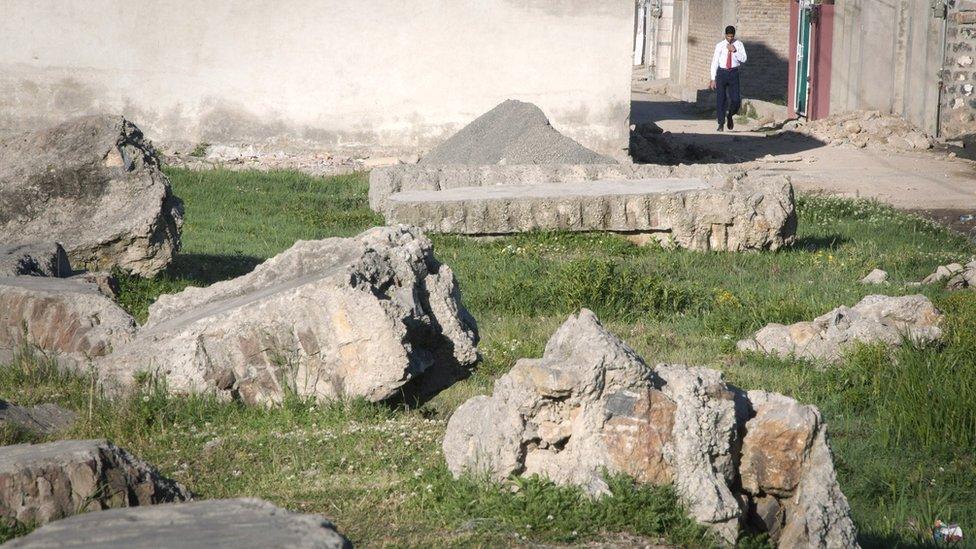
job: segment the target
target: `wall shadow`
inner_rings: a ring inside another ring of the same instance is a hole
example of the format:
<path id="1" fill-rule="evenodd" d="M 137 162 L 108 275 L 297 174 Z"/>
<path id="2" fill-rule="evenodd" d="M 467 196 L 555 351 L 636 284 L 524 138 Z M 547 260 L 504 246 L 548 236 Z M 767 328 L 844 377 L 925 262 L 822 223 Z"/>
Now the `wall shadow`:
<path id="1" fill-rule="evenodd" d="M 742 38 L 748 58 L 746 63 L 740 68 L 740 84 L 743 97 L 768 101 L 786 101 L 788 92 L 789 72 L 789 60 L 762 43 L 751 42 L 747 36 Z"/>

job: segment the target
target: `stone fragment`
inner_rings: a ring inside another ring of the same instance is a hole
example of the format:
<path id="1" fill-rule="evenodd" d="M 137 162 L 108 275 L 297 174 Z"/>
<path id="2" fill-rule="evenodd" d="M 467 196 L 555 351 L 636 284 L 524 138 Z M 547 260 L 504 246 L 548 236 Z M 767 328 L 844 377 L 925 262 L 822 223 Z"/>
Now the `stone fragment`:
<path id="1" fill-rule="evenodd" d="M 64 366 L 86 368 L 90 360 L 107 354 L 132 338 L 136 331 L 135 320 L 113 301 L 101 293 L 96 285 L 73 279 L 19 276 L 15 277 L 0 277 L 0 363 L 9 361 L 13 355 L 26 348 L 31 348 L 56 360 Z"/>
<path id="2" fill-rule="evenodd" d="M 958 263 L 952 263 L 938 267 L 935 272 L 923 279 L 922 284 L 932 284 L 946 281 L 946 288 L 950 290 L 958 290 L 972 287 L 976 287 L 976 260 L 968 262 L 965 266 Z"/>
<path id="3" fill-rule="evenodd" d="M 924 295 L 914 295 L 895 297 L 871 295 L 864 298 L 852 308 L 841 306 L 809 322 L 802 322 L 787 326 L 779 324 L 769 324 L 749 338 L 739 341 L 737 346 L 740 351 L 759 352 L 785 358 L 792 357 L 831 362 L 839 360 L 845 351 L 857 342 L 868 344 L 880 343 L 892 347 L 900 345 L 904 339 L 922 343 L 939 340 L 943 335 L 940 327 L 942 315 Z"/>
<path id="4" fill-rule="evenodd" d="M 210 500 L 111 510 L 85 514 L 49 524 L 24 537 L 10 542 L 9 547 L 26 549 L 100 547 L 106 548 L 155 549 L 161 546 L 191 549 L 208 549 L 216 547 L 232 547 L 240 549 L 262 549 L 270 547 L 296 547 L 314 549 L 351 549 L 351 543 L 336 530 L 331 522 L 317 515 L 292 513 L 260 499 L 243 498 L 239 499 Z"/>
<path id="5" fill-rule="evenodd" d="M 740 468 L 742 488 L 752 495 L 769 494 L 781 497 L 791 494 L 799 483 L 803 464 L 818 427 L 819 418 L 814 408 L 791 401 L 778 406 L 760 407 L 759 412 L 746 424 L 748 434 L 743 444 Z"/>
<path id="6" fill-rule="evenodd" d="M 0 447 L 0 515 L 27 524 L 42 524 L 79 513 L 98 510 L 187 500 L 191 496 L 181 485 L 160 475 L 155 468 L 105 440 L 67 440 L 40 444 L 22 444 Z"/>
<path id="7" fill-rule="evenodd" d="M 589 164 L 612 163 L 611 159 L 586 148 L 554 129 L 543 111 L 534 104 L 508 99 L 476 119 L 431 151 L 420 160 L 421 164 L 431 165 L 454 164 L 482 165 L 499 164 L 515 165 L 520 164 Z"/>
<path id="8" fill-rule="evenodd" d="M 0 277 L 25 276 L 64 277 L 73 274 L 67 255 L 60 244 L 53 242 L 32 242 L 23 244 L 5 245 L 0 245 Z"/>
<path id="9" fill-rule="evenodd" d="M 28 407 L 15 405 L 0 399 L 0 425 L 6 424 L 11 426 L 40 434 L 52 434 L 67 427 L 75 421 L 77 414 L 52 403 L 41 404 Z"/>
<path id="10" fill-rule="evenodd" d="M 862 278 L 860 282 L 863 284 L 882 284 L 886 282 L 888 278 L 888 274 L 886 271 L 879 269 L 873 269 L 869 274 Z"/>
<path id="11" fill-rule="evenodd" d="M 300 242 L 239 278 L 160 297 L 150 308 L 146 325 L 130 344 L 95 363 L 100 380 L 107 385 L 123 389 L 132 387 L 140 372 L 152 373 L 166 380 L 169 389 L 177 393 L 211 392 L 225 398 L 237 398 L 249 404 L 279 403 L 290 390 L 299 396 L 325 400 L 358 396 L 372 401 L 429 396 L 466 374 L 477 358 L 477 331 L 475 322 L 460 303 L 460 294 L 451 269 L 434 258 L 431 242 L 417 230 L 401 226 L 372 228 L 356 237 Z"/>
<path id="12" fill-rule="evenodd" d="M 673 484 L 692 516 L 730 544 L 736 542 L 740 529 L 746 522 L 768 532 L 783 546 L 853 547 L 857 544 L 849 507 L 837 484 L 821 417 L 815 407 L 801 405 L 786 397 L 760 392 L 746 394 L 725 384 L 719 371 L 664 364 L 651 368 L 629 347 L 604 329 L 592 312 L 585 310 L 569 318 L 552 336 L 541 359 L 522 359 L 496 382 L 491 396 L 476 396 L 459 407 L 449 421 L 442 448 L 450 471 L 457 477 L 465 474 L 486 475 L 499 482 L 513 475 L 542 475 L 557 483 L 578 485 L 595 497 L 609 492 L 601 472 L 624 473 L 645 484 Z"/>
<path id="13" fill-rule="evenodd" d="M 748 178 L 736 181 L 727 187 L 714 188 L 703 180 L 681 179 L 606 181 L 459 188 L 437 191 L 403 191 L 389 196 L 385 215 L 388 222 L 414 225 L 431 231 L 466 234 L 504 234 L 537 230 L 588 231 L 606 231 L 653 234 L 680 247 L 696 250 L 735 251 L 777 249 L 792 242 L 795 237 L 796 217 L 792 186 L 786 177 L 772 178 Z"/>
<path id="14" fill-rule="evenodd" d="M 152 276 L 166 267 L 179 246 L 179 232 L 182 221 L 182 202 L 171 193 L 169 181 L 160 169 L 155 151 L 136 126 L 120 116 L 96 115 L 72 119 L 56 126 L 10 137 L 0 142 L 0 242 L 15 244 L 54 240 L 62 244 L 73 266 L 86 269 L 111 270 L 114 266 L 141 276 Z"/>
<path id="15" fill-rule="evenodd" d="M 932 140 L 919 131 L 912 131 L 905 135 L 904 139 L 915 149 L 926 150 L 932 148 Z"/>
<path id="16" fill-rule="evenodd" d="M 787 396 L 761 391 L 750 391 L 747 397 L 755 415 L 745 424 L 740 471 L 743 488 L 749 495 L 751 505 L 779 547 L 812 547 L 835 548 L 857 547 L 857 532 L 850 515 L 850 507 L 838 484 L 825 426 L 817 407 L 800 404 Z"/>

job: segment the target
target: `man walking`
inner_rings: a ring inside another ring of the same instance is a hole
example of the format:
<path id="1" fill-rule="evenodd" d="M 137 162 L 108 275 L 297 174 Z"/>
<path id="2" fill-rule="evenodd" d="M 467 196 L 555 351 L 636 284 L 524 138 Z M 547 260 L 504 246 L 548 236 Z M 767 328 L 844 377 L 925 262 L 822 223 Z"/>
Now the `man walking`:
<path id="1" fill-rule="evenodd" d="M 736 27 L 730 25 L 725 28 L 726 39 L 716 45 L 711 65 L 711 80 L 708 88 L 717 90 L 717 108 L 718 132 L 723 131 L 726 124 L 729 130 L 734 128 L 733 116 L 738 113 L 741 105 L 739 74 L 738 68 L 747 61 L 747 56 L 743 43 L 735 38 Z"/>

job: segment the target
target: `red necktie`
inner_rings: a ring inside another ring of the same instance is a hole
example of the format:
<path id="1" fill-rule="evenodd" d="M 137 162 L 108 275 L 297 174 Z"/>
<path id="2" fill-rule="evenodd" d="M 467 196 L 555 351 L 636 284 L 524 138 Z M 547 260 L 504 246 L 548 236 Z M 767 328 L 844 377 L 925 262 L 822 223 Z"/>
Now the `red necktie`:
<path id="1" fill-rule="evenodd" d="M 732 67 L 732 51 L 728 51 L 727 58 L 727 69 L 731 69 Z"/>

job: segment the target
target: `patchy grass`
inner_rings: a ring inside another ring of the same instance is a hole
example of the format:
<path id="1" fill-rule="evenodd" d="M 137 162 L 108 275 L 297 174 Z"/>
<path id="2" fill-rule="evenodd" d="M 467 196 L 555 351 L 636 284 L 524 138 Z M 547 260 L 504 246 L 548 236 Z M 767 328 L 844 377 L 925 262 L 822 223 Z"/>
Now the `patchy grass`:
<path id="1" fill-rule="evenodd" d="M 596 501 L 533 478 L 499 486 L 474 479 L 451 480 L 439 448 L 448 416 L 469 396 L 490 392 L 492 383 L 521 357 L 540 355 L 547 339 L 567 315 L 583 305 L 596 311 L 608 326 L 652 362 L 676 362 L 718 368 L 739 387 L 775 390 L 818 405 L 828 421 L 839 477 L 866 546 L 922 545 L 934 518 L 976 526 L 976 292 L 949 293 L 938 287 L 909 287 L 940 264 L 976 255 L 976 249 L 964 239 L 920 218 L 873 203 L 821 197 L 800 197 L 799 242 L 789 250 L 760 254 L 700 253 L 637 247 L 615 235 L 543 233 L 488 240 L 434 235 L 437 257 L 452 267 L 460 281 L 464 302 L 480 323 L 483 360 L 475 374 L 415 411 L 357 402 L 320 405 L 292 400 L 272 411 L 201 398 L 170 398 L 154 386 L 129 401 L 113 402 L 91 394 L 86 377 L 67 376 L 29 355 L 0 370 L 0 396 L 24 404 L 55 400 L 82 412 L 83 419 L 69 437 L 108 437 L 153 463 L 204 497 L 260 496 L 297 511 L 320 513 L 334 520 L 355 543 L 365 545 L 508 545 L 520 543 L 571 543 L 626 534 L 688 546 L 708 545 L 714 541 L 686 518 L 669 488 L 634 487 L 626 478 L 611 479 L 615 497 Z M 366 177 L 361 175 L 324 179 L 287 172 L 168 171 L 177 194 L 187 203 L 183 253 L 169 270 L 151 281 L 123 277 L 121 303 L 141 320 L 158 294 L 238 276 L 299 239 L 349 236 L 382 221 L 366 205 Z M 806 364 L 736 353 L 734 341 L 767 323 L 809 319 L 841 304 L 852 304 L 869 293 L 899 295 L 917 292 L 930 296 L 947 313 L 946 339 L 940 346 L 906 347 L 891 353 L 872 347 L 857 348 L 839 366 L 821 371 Z M 875 266 L 890 272 L 890 284 L 868 288 L 857 281 Z M 24 433 L 0 431 L 0 444 L 29 440 Z M 0 525 L 0 540 L 24 532 Z"/>

